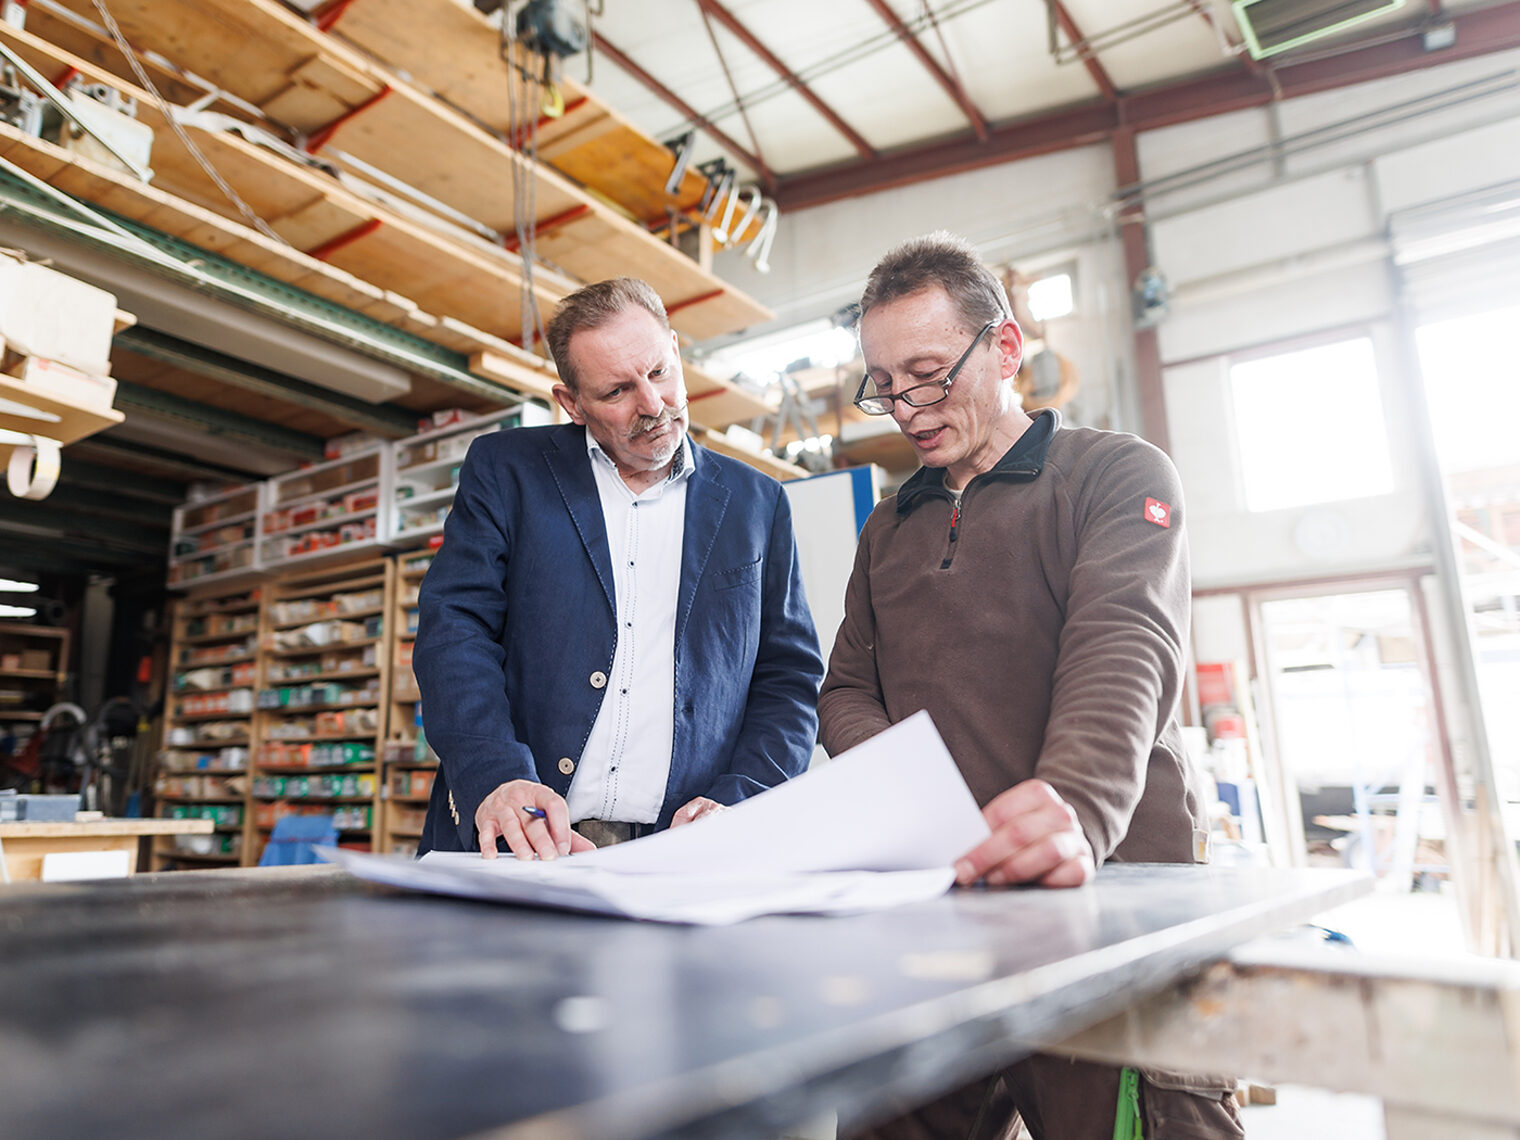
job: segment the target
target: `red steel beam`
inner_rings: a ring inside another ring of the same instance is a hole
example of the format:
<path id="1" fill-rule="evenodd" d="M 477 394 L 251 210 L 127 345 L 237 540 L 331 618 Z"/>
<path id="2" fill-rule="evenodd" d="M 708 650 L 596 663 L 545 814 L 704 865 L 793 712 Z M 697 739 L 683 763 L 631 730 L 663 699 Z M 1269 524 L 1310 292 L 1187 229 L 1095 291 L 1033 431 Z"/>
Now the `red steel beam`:
<path id="1" fill-rule="evenodd" d="M 740 145 L 624 53 L 609 42 L 598 32 L 593 31 L 593 38 L 596 48 L 665 102 L 677 110 L 691 122 L 702 128 L 724 147 L 755 170 L 768 192 L 776 183 L 776 177 L 764 161 Z"/>
<path id="2" fill-rule="evenodd" d="M 786 176 L 780 180 L 773 195 L 781 208 L 789 211 L 978 168 L 1100 142 L 1124 124 L 1140 131 L 1193 121 L 1298 96 L 1322 92 L 1411 72 L 1422 68 L 1520 48 L 1520 0 L 1450 16 L 1457 34 L 1454 46 L 1433 53 L 1424 51 L 1419 34 L 1294 65 L 1291 59 L 1280 60 L 1273 70 L 1277 92 L 1266 75 L 1253 74 L 1235 65 L 1195 78 L 1120 97 L 1117 103 L 1080 106 L 997 126 L 984 144 L 958 137 L 910 147 L 884 154 L 872 162 L 854 162 Z"/>
<path id="3" fill-rule="evenodd" d="M 1052 9 L 1058 24 L 1073 46 L 1080 52 L 1083 64 L 1108 103 L 1115 103 L 1119 98 L 1119 91 L 1101 63 L 1096 52 L 1086 45 L 1086 38 L 1081 32 L 1062 0 L 1052 0 Z"/>
<path id="4" fill-rule="evenodd" d="M 875 149 L 815 93 L 777 57 L 771 52 L 731 13 L 717 0 L 698 0 L 699 5 L 721 23 L 752 52 L 761 59 L 851 143 L 863 158 L 875 157 Z"/>
<path id="5" fill-rule="evenodd" d="M 1163 450 L 1170 451 L 1161 357 L 1156 328 L 1135 328 L 1132 321 L 1130 326 L 1135 360 L 1142 436 Z M 1131 287 L 1150 263 L 1150 247 L 1147 222 L 1142 203 L 1132 203 L 1118 214 L 1119 230 L 1126 271 L 1126 281 Z M 1120 186 L 1136 185 L 1141 179 L 1135 129 L 1124 125 L 1114 131 L 1111 138 L 1116 179 Z"/>
<path id="6" fill-rule="evenodd" d="M 985 118 L 969 98 L 961 86 L 928 52 L 923 45 L 885 0 L 867 0 L 887 25 L 930 73 L 956 104 L 969 121 L 978 142 L 985 143 L 990 135 L 990 129 Z"/>

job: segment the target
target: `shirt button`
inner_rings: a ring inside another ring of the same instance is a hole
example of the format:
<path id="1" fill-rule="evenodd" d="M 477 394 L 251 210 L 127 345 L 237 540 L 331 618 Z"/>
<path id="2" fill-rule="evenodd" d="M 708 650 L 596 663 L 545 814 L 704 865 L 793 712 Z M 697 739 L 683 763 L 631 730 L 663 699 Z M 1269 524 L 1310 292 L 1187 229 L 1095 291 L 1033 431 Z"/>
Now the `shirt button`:
<path id="1" fill-rule="evenodd" d="M 591 674 L 589 678 L 589 682 L 593 688 L 598 689 L 604 688 L 607 682 L 606 674 L 600 671 L 596 671 Z"/>
<path id="2" fill-rule="evenodd" d="M 576 766 L 574 761 L 568 757 L 561 757 L 558 762 L 558 770 L 563 774 L 567 776 L 573 774 Z"/>

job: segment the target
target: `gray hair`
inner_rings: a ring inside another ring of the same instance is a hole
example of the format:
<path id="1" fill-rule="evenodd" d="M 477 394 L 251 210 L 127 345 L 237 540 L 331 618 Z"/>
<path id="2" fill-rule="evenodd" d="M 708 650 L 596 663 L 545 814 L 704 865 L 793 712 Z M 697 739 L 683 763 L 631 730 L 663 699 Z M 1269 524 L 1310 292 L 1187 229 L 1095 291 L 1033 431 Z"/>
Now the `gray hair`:
<path id="1" fill-rule="evenodd" d="M 665 307 L 655 290 L 643 280 L 624 276 L 588 285 L 563 299 L 546 326 L 546 338 L 561 379 L 572 391 L 578 390 L 578 381 L 571 363 L 569 347 L 574 333 L 600 327 L 630 308 L 637 307 L 649 312 L 667 332 L 670 327 Z"/>
<path id="2" fill-rule="evenodd" d="M 946 292 L 969 330 L 980 328 L 994 319 L 1011 317 L 1011 309 L 1003 285 L 988 269 L 969 242 L 942 230 L 901 243 L 888 251 L 872 270 L 860 303 L 861 316 L 874 307 L 937 286 Z"/>

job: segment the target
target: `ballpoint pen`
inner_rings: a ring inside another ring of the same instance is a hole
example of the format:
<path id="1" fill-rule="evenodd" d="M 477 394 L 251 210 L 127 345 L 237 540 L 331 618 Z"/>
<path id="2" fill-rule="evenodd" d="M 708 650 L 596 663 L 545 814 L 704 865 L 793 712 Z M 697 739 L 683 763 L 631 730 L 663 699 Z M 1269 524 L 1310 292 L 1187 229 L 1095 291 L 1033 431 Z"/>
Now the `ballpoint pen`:
<path id="1" fill-rule="evenodd" d="M 523 805 L 523 811 L 533 818 L 543 820 L 547 818 L 547 812 L 543 809 L 538 807 L 527 805 Z"/>

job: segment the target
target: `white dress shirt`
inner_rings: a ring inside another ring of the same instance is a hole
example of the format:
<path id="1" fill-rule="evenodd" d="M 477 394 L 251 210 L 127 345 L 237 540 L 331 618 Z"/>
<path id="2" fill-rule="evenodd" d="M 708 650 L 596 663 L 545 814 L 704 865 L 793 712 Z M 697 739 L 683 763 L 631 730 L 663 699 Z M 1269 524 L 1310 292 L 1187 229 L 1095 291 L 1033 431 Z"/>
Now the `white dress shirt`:
<path id="1" fill-rule="evenodd" d="M 675 629 L 683 543 L 686 490 L 695 457 L 685 437 L 672 464 L 672 474 L 636 496 L 619 475 L 614 463 L 587 431 L 586 441 L 604 518 L 614 577 L 618 640 L 601 707 L 574 774 L 567 798 L 571 823 L 586 819 L 636 823 L 655 823 L 663 805 L 673 748 Z"/>

